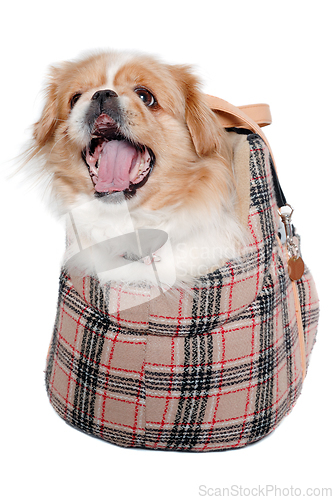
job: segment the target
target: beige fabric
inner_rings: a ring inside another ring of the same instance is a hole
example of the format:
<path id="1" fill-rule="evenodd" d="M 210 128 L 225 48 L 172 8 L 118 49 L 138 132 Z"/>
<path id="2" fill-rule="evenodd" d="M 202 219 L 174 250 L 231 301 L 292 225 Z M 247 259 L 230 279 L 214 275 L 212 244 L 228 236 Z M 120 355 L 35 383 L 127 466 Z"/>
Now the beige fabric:
<path id="1" fill-rule="evenodd" d="M 247 226 L 248 222 L 248 218 L 250 201 L 250 180 L 249 161 L 250 153 L 248 141 L 246 136 L 234 133 L 230 133 L 230 138 L 232 142 L 233 154 L 233 167 L 237 192 L 238 201 L 237 212 L 240 221 L 243 226 Z"/>

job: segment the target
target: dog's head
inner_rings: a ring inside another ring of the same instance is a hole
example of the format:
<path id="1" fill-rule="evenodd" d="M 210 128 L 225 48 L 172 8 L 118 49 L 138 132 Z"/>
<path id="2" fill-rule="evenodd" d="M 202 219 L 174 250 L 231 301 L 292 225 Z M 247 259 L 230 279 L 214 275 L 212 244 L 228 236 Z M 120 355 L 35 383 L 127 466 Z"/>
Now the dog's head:
<path id="1" fill-rule="evenodd" d="M 31 157 L 38 156 L 42 158 L 43 167 L 52 174 L 54 191 L 68 207 L 82 193 L 100 198 L 104 201 L 116 200 L 120 192 L 135 203 L 147 204 L 152 208 L 160 208 L 166 204 L 177 204 L 183 199 L 196 201 L 196 196 L 209 181 L 216 190 L 216 177 L 225 183 L 225 177 L 217 172 L 212 176 L 206 160 L 218 157 L 220 172 L 230 160 L 223 130 L 219 126 L 214 114 L 207 105 L 196 78 L 189 67 L 163 64 L 150 57 L 130 54 L 106 52 L 73 62 L 66 62 L 51 68 L 46 93 L 46 102 L 40 120 L 35 124 Z"/>

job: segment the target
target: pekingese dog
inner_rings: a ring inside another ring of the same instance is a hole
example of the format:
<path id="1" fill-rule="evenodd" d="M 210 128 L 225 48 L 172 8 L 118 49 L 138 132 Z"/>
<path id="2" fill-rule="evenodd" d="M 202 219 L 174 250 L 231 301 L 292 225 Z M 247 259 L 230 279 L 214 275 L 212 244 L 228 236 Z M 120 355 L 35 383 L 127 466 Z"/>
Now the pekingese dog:
<path id="1" fill-rule="evenodd" d="M 65 62 L 51 68 L 46 89 L 46 102 L 39 121 L 35 124 L 29 160 L 36 160 L 43 173 L 49 176 L 53 196 L 60 212 L 69 214 L 70 239 L 75 240 L 76 250 L 70 244 L 64 261 L 77 272 L 93 274 L 98 270 L 104 282 L 111 279 L 135 282 L 149 279 L 147 271 L 153 265 L 158 267 L 160 280 L 170 286 L 177 281 L 186 282 L 207 272 L 236 255 L 245 238 L 245 230 L 237 216 L 237 194 L 232 163 L 232 149 L 228 132 L 221 127 L 215 115 L 207 105 L 198 80 L 187 66 L 164 64 L 149 56 L 127 53 L 103 52 L 71 62 Z"/>

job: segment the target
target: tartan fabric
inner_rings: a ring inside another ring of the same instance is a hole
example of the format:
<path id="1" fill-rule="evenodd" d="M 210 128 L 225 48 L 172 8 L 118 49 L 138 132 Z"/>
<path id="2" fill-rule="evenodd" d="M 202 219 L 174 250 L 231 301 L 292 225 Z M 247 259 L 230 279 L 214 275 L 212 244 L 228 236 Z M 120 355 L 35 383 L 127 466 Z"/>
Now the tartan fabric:
<path id="1" fill-rule="evenodd" d="M 302 372 L 300 346 L 292 285 L 288 275 L 286 259 L 277 239 L 278 217 L 267 148 L 257 135 L 248 135 L 247 142 L 250 152 L 250 207 L 248 222 L 251 240 L 238 259 L 232 260 L 222 267 L 198 280 L 194 290 L 174 289 L 160 296 L 154 286 L 127 287 L 112 283 L 101 286 L 96 277 L 88 276 L 81 278 L 70 276 L 64 268 L 60 278 L 59 302 L 54 331 L 47 360 L 46 385 L 51 404 L 66 422 L 87 433 L 121 446 L 160 449 L 206 451 L 240 447 L 258 440 L 270 433 L 292 409 L 302 389 Z M 315 341 L 319 310 L 317 293 L 311 273 L 307 267 L 303 276 L 297 283 L 300 300 L 307 364 Z"/>

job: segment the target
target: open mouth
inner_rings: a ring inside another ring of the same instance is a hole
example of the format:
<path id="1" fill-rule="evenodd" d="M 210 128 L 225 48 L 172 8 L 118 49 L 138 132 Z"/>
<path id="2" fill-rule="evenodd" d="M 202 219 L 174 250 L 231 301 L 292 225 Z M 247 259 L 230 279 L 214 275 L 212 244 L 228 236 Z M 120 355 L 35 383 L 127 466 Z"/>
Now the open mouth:
<path id="1" fill-rule="evenodd" d="M 128 196 L 134 195 L 136 191 L 146 183 L 151 172 L 155 161 L 155 157 L 152 151 L 147 147 L 143 145 L 130 142 L 127 138 L 122 135 L 116 122 L 108 114 L 101 114 L 94 123 L 90 143 L 82 152 L 83 158 L 88 167 L 89 173 L 95 189 L 96 196 L 103 196 L 122 191 Z"/>

